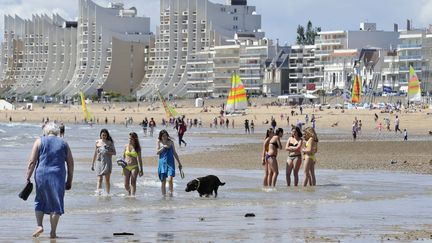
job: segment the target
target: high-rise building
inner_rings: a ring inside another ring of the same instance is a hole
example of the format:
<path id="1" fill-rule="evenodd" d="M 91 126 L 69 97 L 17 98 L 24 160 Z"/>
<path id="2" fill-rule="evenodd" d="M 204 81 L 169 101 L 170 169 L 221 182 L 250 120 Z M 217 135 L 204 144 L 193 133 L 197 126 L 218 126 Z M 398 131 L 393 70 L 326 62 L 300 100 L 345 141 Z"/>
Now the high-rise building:
<path id="1" fill-rule="evenodd" d="M 127 95 L 132 93 L 142 81 L 148 56 L 148 51 L 152 35 L 150 31 L 150 19 L 146 17 L 137 17 L 137 10 L 133 7 L 125 10 L 123 4 L 110 3 L 107 9 L 99 6 L 90 0 L 79 0 L 79 12 L 78 21 L 68 21 L 55 14 L 52 19 L 45 15 L 34 15 L 31 20 L 25 20 L 18 17 L 5 16 L 4 39 L 2 45 L 2 52 L 0 82 L 0 91 L 10 96 L 17 95 L 58 95 L 70 97 L 82 91 L 89 95 L 94 94 L 98 91 L 114 91 Z"/>
<path id="2" fill-rule="evenodd" d="M 2 43 L 2 47 L 0 83 L 2 93 L 6 92 L 10 94 L 45 94 L 49 91 L 56 92 L 60 92 L 62 88 L 62 81 L 72 78 L 74 69 L 76 64 L 77 30 L 77 23 L 65 20 L 58 15 L 53 15 L 52 19 L 45 15 L 33 15 L 32 19 L 25 20 L 17 16 L 13 17 L 5 14 L 4 19 L 4 38 Z"/>
<path id="3" fill-rule="evenodd" d="M 73 95 L 80 91 L 83 91 L 88 94 L 94 94 L 97 90 L 112 91 L 118 92 L 125 95 L 130 94 L 137 88 L 144 76 L 146 62 L 146 58 L 150 44 L 150 39 L 152 35 L 150 31 L 150 19 L 147 17 L 138 17 L 136 8 L 125 9 L 123 3 L 110 3 L 108 8 L 101 7 L 90 0 L 79 0 L 77 66 L 74 72 L 73 78 L 69 80 L 64 80 L 66 86 L 60 94 L 67 96 Z"/>
<path id="4" fill-rule="evenodd" d="M 160 5 L 160 25 L 157 30 L 157 34 L 155 42 L 155 47 L 150 50 L 151 54 L 150 61 L 141 89 L 136 93 L 138 97 L 154 97 L 157 89 L 164 95 L 187 96 L 188 86 L 187 64 L 197 52 L 208 50 L 212 47 L 233 44 L 228 41 L 234 39 L 235 33 L 250 34 L 257 38 L 263 38 L 264 34 L 261 30 L 261 16 L 256 13 L 255 7 L 246 5 L 247 1 L 233 1 L 225 2 L 231 4 L 216 4 L 206 0 L 161 0 Z"/>

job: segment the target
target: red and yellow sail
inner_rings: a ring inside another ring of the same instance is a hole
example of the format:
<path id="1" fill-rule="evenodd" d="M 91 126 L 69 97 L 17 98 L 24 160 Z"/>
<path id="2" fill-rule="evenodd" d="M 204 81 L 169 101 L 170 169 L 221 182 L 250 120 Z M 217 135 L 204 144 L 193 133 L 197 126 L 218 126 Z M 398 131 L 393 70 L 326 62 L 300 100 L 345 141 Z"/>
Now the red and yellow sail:
<path id="1" fill-rule="evenodd" d="M 226 111 L 230 112 L 241 111 L 245 110 L 247 107 L 247 98 L 245 89 L 243 84 L 238 74 L 233 74 L 231 79 L 231 83 L 232 83 L 227 102 Z"/>
<path id="2" fill-rule="evenodd" d="M 414 69 L 411 65 L 410 67 L 409 75 L 408 90 L 408 97 L 409 101 L 421 101 L 421 91 L 420 82 L 417 75 L 416 74 Z"/>
<path id="3" fill-rule="evenodd" d="M 359 74 L 356 74 L 354 78 L 352 91 L 351 95 L 351 99 L 352 103 L 360 103 L 361 89 L 361 78 Z"/>

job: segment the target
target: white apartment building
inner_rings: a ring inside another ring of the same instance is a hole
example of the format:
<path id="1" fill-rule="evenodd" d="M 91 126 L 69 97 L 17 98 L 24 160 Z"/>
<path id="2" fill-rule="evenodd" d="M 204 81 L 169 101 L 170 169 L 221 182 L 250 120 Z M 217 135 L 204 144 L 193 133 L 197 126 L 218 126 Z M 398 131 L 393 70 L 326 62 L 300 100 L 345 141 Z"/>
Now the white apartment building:
<path id="1" fill-rule="evenodd" d="M 376 31 L 376 25 L 372 23 L 361 23 L 359 31 L 323 31 L 318 33 L 315 42 L 316 48 L 315 55 L 317 59 L 314 66 L 321 68 L 322 75 L 318 81 L 323 83 L 316 86 L 322 86 L 325 90 L 330 91 L 335 88 L 344 89 L 347 81 L 347 70 L 350 64 L 355 63 L 349 58 L 353 57 L 354 50 L 360 51 L 359 50 L 370 47 L 375 49 L 380 48 L 385 50 L 389 50 L 397 46 L 399 42 L 399 33 L 396 31 Z M 354 66 L 350 66 L 352 71 Z"/>
<path id="2" fill-rule="evenodd" d="M 72 79 L 68 80 L 64 80 L 66 86 L 60 94 L 67 96 L 72 96 L 83 90 L 86 94 L 93 94 L 100 90 L 108 91 L 112 90 L 127 95 L 137 88 L 144 76 L 147 55 L 152 35 L 150 31 L 150 19 L 147 17 L 138 17 L 136 8 L 125 9 L 123 4 L 119 3 L 110 3 L 108 8 L 101 7 L 90 0 L 79 0 L 78 34 L 77 61 Z"/>
<path id="3" fill-rule="evenodd" d="M 320 69 L 315 66 L 315 45 L 293 45 L 290 52 L 289 57 L 289 77 L 288 81 L 289 89 L 288 94 L 297 94 L 304 90 L 311 89 L 311 88 L 315 89 L 315 85 L 319 82 L 318 81 L 322 76 Z"/>
<path id="4" fill-rule="evenodd" d="M 106 8 L 100 7 L 90 0 L 79 0 L 79 12 L 78 21 L 67 21 L 55 14 L 51 19 L 45 15 L 34 15 L 31 20 L 25 20 L 18 17 L 5 16 L 5 29 L 2 50 L 0 86 L 7 95 L 59 95 L 67 97 L 71 97 L 82 91 L 87 95 L 91 95 L 103 90 L 119 92 L 125 95 L 130 94 L 136 89 L 141 82 L 144 75 L 150 41 L 150 19 L 145 17 L 137 17 L 137 12 L 135 8 L 125 9 L 123 5 L 112 3 Z"/>
<path id="5" fill-rule="evenodd" d="M 215 46 L 206 51 L 199 52 L 191 56 L 191 59 L 187 61 L 187 97 L 205 97 L 209 96 L 216 97 L 227 97 L 231 87 L 231 77 L 233 73 L 239 74 L 248 95 L 257 95 L 262 93 L 262 81 L 264 77 L 264 72 L 265 60 L 269 57 L 274 56 L 274 47 L 268 39 L 239 39 L 238 36 L 235 40 L 236 44 L 232 45 Z"/>
<path id="6" fill-rule="evenodd" d="M 13 17 L 5 14 L 4 19 L 4 36 L 2 47 L 0 85 L 7 94 L 47 94 L 50 89 L 58 93 L 62 87 L 62 80 L 72 78 L 76 60 L 76 37 L 77 33 L 76 22 L 69 22 L 65 20 L 58 15 L 53 15 L 52 19 L 45 15 L 33 15 L 32 20 L 24 20 L 17 16 Z"/>
<path id="7" fill-rule="evenodd" d="M 383 86 L 391 87 L 393 91 L 407 92 L 409 76 L 409 68 L 411 65 L 414 69 L 421 82 L 423 90 L 430 91 L 432 88 L 430 85 L 432 78 L 431 62 L 432 58 L 432 33 L 424 29 L 423 30 L 419 29 L 413 30 L 400 31 L 400 43 L 394 52 L 390 52 L 385 58 L 385 67 L 383 70 Z"/>
<path id="8" fill-rule="evenodd" d="M 150 50 L 151 52 L 149 67 L 142 84 L 142 88 L 137 92 L 137 96 L 143 98 L 150 98 L 155 96 L 155 91 L 158 90 L 164 95 L 173 96 L 186 96 L 188 92 L 187 62 L 192 60 L 196 53 L 208 50 L 212 47 L 231 44 L 227 41 L 233 39 L 236 33 L 250 34 L 263 39 L 264 34 L 261 30 L 261 16 L 256 13 L 255 7 L 251 6 L 247 6 L 247 0 L 238 0 L 226 1 L 226 4 L 216 4 L 206 0 L 160 0 L 160 25 L 157 30 L 157 34 L 155 42 L 155 47 Z"/>

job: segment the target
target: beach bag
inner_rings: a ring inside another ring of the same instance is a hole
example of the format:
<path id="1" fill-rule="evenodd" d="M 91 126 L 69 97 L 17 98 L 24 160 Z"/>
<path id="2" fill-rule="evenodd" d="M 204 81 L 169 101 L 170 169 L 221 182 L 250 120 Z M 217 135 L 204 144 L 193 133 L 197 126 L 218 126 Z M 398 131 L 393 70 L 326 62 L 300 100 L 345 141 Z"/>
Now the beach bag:
<path id="1" fill-rule="evenodd" d="M 27 182 L 25 186 L 21 191 L 18 196 L 25 201 L 27 200 L 33 189 L 33 183 L 29 181 L 30 182 Z"/>

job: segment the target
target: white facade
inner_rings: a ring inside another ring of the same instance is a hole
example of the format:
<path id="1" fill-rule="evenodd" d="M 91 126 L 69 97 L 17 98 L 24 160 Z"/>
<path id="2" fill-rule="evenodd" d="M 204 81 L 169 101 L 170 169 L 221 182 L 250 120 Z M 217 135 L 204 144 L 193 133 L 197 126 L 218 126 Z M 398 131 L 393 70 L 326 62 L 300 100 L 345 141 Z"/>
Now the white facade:
<path id="1" fill-rule="evenodd" d="M 235 33 L 245 33 L 252 34 L 260 38 L 264 38 L 264 33 L 260 32 L 261 24 L 261 16 L 256 14 L 255 7 L 243 5 L 230 5 L 216 4 L 206 0 L 161 0 L 160 5 L 160 25 L 157 31 L 155 46 L 151 51 L 151 56 L 148 71 L 142 83 L 142 89 L 137 92 L 138 97 L 154 97 L 157 89 L 164 95 L 186 96 L 188 89 L 187 63 L 198 52 L 206 51 L 215 46 L 225 45 L 229 44 L 228 41 L 234 39 Z"/>
<path id="2" fill-rule="evenodd" d="M 151 37 L 150 28 L 150 19 L 146 17 L 137 17 L 136 8 L 124 9 L 123 4 L 110 4 L 108 8 L 104 8 L 95 4 L 90 0 L 79 0 L 78 37 L 77 58 L 76 67 L 72 79 L 66 81 L 66 88 L 59 94 L 67 96 L 72 96 L 83 90 L 87 94 L 93 94 L 99 89 L 106 89 L 105 86 L 112 87 L 117 91 L 122 88 L 121 93 L 128 94 L 139 85 L 143 75 L 144 74 L 136 69 L 144 69 L 145 67 L 134 67 L 134 61 L 143 58 L 138 46 L 149 46 Z M 122 71 L 123 75 L 115 80 L 109 78 L 113 68 L 113 60 L 119 56 L 113 56 L 113 42 L 125 42 L 127 45 L 118 44 L 124 47 L 123 52 L 130 53 L 117 62 L 126 66 L 118 71 Z M 135 72 L 142 73 L 140 77 L 134 77 Z M 107 79 L 117 84 L 106 84 Z"/>
<path id="3" fill-rule="evenodd" d="M 354 51 L 360 52 L 361 49 L 370 47 L 371 48 L 378 48 L 386 50 L 389 50 L 397 46 L 399 42 L 399 33 L 395 31 L 376 31 L 376 26 L 372 23 L 362 23 L 363 30 L 355 31 L 327 31 L 319 32 L 315 42 L 316 48 L 315 55 L 318 59 L 315 63 L 316 67 L 321 67 L 322 77 L 318 82 L 322 82 L 323 89 L 330 91 L 333 89 L 338 88 L 342 89 L 346 86 L 347 76 L 347 69 L 353 70 L 354 61 L 359 58 L 355 56 Z M 348 53 L 353 53 L 352 56 Z"/>
<path id="4" fill-rule="evenodd" d="M 33 15 L 32 20 L 25 20 L 18 17 L 5 16 L 5 29 L 2 49 L 0 83 L 0 92 L 10 96 L 17 95 L 58 95 L 70 97 L 83 91 L 88 95 L 95 94 L 98 89 L 110 90 L 124 94 L 130 94 L 141 82 L 144 75 L 146 63 L 146 58 L 152 35 L 150 31 L 150 18 L 136 17 L 136 8 L 124 9 L 122 4 L 111 4 L 109 8 L 100 7 L 90 0 L 79 0 L 79 13 L 78 22 L 65 20 L 56 14 L 51 18 L 45 15 Z"/>
<path id="5" fill-rule="evenodd" d="M 207 96 L 218 97 L 227 97 L 231 87 L 231 77 L 233 73 L 238 73 L 245 87 L 247 94 L 262 94 L 262 81 L 264 77 L 265 61 L 268 57 L 274 56 L 274 49 L 270 41 L 265 39 L 257 40 L 242 40 L 236 39 L 236 45 L 228 45 L 216 46 L 206 51 L 199 52 L 191 56 L 191 59 L 187 61 L 187 97 Z"/>
<path id="6" fill-rule="evenodd" d="M 425 30 L 410 30 L 408 31 L 402 31 L 399 38 L 401 43 L 397 47 L 396 51 L 385 57 L 385 67 L 383 70 L 383 86 L 391 87 L 393 91 L 399 91 L 406 92 L 409 78 L 409 68 L 411 65 L 422 83 L 422 89 L 427 91 L 431 90 L 430 83 L 432 80 L 431 64 L 432 52 L 432 34 Z"/>
<path id="7" fill-rule="evenodd" d="M 289 71 L 290 69 L 289 78 L 289 94 L 297 94 L 306 89 L 308 84 L 320 85 L 318 81 L 322 78 L 322 74 L 320 71 L 320 69 L 315 66 L 315 59 L 316 61 L 315 52 L 315 45 L 293 45 L 290 52 L 289 57 Z"/>
<path id="8" fill-rule="evenodd" d="M 50 94 L 50 92 L 58 92 L 61 90 L 62 80 L 67 79 L 72 77 L 72 71 L 75 67 L 76 55 L 76 29 L 73 23 L 62 26 L 66 21 L 59 16 L 55 14 L 52 19 L 45 15 L 33 15 L 32 20 L 24 20 L 16 16 L 14 17 L 5 15 L 5 33 L 2 45 L 2 71 L 0 83 L 8 94 Z"/>

